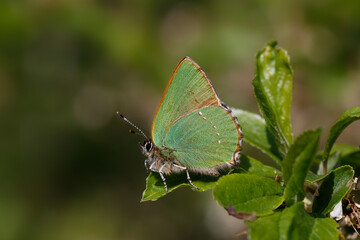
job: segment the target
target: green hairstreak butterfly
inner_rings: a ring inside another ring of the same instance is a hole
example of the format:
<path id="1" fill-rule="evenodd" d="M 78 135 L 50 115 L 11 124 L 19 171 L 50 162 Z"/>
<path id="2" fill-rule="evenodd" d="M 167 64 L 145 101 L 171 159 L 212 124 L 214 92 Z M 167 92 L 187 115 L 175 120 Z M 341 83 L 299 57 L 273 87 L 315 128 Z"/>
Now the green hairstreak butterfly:
<path id="1" fill-rule="evenodd" d="M 186 172 L 188 181 L 193 187 L 198 188 L 192 183 L 189 172 L 199 173 L 205 175 L 218 176 L 221 170 L 229 169 L 239 164 L 242 139 L 241 127 L 232 112 L 218 97 L 209 79 L 203 70 L 189 57 L 185 57 L 180 62 L 175 69 L 169 81 L 157 110 L 152 124 L 151 133 L 151 138 L 147 138 L 142 131 L 123 116 L 119 114 L 123 119 L 139 130 L 142 135 L 147 139 L 141 146 L 143 154 L 148 158 L 145 161 L 145 167 L 151 171 L 159 173 L 165 187 L 165 191 L 167 191 L 166 176 L 175 173 Z"/>

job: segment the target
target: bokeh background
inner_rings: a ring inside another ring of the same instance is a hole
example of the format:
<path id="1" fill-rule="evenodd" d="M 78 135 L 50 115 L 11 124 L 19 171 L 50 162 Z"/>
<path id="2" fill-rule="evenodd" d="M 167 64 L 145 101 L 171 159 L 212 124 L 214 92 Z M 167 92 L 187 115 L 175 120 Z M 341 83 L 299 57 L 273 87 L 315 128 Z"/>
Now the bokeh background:
<path id="1" fill-rule="evenodd" d="M 212 199 L 211 192 L 197 193 L 187 188 L 182 188 L 155 202 L 140 203 L 141 194 L 145 187 L 146 172 L 138 145 L 142 138 L 128 133 L 129 126 L 117 117 L 115 112 L 119 111 L 149 134 L 152 120 L 168 79 L 180 59 L 187 55 L 193 58 L 208 74 L 222 100 L 232 107 L 258 112 L 251 83 L 254 76 L 254 56 L 269 40 L 278 40 L 280 46 L 288 50 L 295 73 L 292 112 L 293 129 L 296 136 L 305 129 L 323 126 L 322 147 L 331 125 L 344 110 L 360 104 L 360 1 L 261 1 L 234 1 L 212 0 L 206 1 L 152 0 L 80 0 L 41 0 L 23 1 L 1 0 L 0 8 L 0 240 L 42 240 L 185 239 L 238 239 L 245 226 L 231 217 Z M 341 136 L 337 143 L 360 145 L 360 125 L 355 122 Z M 245 152 L 262 160 L 262 155 L 245 145 Z"/>

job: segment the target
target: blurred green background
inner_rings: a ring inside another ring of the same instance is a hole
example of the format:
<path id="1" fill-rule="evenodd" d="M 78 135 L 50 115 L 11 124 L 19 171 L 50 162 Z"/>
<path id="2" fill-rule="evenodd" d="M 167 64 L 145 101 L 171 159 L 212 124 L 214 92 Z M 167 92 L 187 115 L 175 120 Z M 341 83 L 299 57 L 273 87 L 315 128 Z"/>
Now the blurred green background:
<path id="1" fill-rule="evenodd" d="M 68 0 L 39 0 L 25 1 L 1 0 L 0 6 L 0 240 L 45 240 L 180 239 L 237 239 L 244 228 L 240 221 L 235 220 L 213 201 L 211 192 L 197 193 L 187 188 L 179 189 L 156 202 L 139 203 L 147 175 L 138 145 L 143 139 L 128 133 L 129 126 L 114 114 L 119 111 L 149 134 L 152 120 L 166 84 L 177 63 L 186 55 L 194 59 L 210 77 L 221 99 L 230 106 L 258 112 L 251 83 L 254 75 L 254 56 L 269 40 L 278 40 L 280 46 L 288 50 L 295 73 L 292 113 L 293 130 L 296 135 L 306 129 L 324 126 L 322 144 L 331 125 L 345 109 L 360 105 L 360 1 L 261 1 L 233 1 L 213 0 L 209 1 L 91 0 L 74 1 Z M 360 145 L 360 124 L 355 122 L 341 136 L 338 142 Z M 245 146 L 245 151 L 262 160 L 262 155 Z"/>

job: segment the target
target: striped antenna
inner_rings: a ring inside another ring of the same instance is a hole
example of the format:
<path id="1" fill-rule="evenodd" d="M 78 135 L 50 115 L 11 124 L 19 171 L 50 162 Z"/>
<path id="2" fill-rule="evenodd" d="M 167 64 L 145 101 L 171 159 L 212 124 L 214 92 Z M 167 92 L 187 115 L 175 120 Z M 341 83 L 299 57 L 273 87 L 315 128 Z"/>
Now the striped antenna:
<path id="1" fill-rule="evenodd" d="M 138 134 L 144 136 L 147 140 L 148 138 L 145 134 L 141 129 L 131 122 L 120 113 L 118 112 L 116 113 L 125 121 L 138 130 L 141 134 Z M 130 133 L 137 133 L 132 130 L 130 130 Z"/>

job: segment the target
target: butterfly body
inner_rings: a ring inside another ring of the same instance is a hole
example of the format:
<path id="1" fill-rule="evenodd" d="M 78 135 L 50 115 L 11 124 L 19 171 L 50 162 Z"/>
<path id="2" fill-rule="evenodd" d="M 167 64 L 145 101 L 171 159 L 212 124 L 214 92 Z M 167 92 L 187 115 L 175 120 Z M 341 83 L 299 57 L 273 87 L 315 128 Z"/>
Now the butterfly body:
<path id="1" fill-rule="evenodd" d="M 186 171 L 187 178 L 191 185 L 196 188 L 192 183 L 190 178 L 189 171 L 206 175 L 217 176 L 222 169 L 228 169 L 238 164 L 240 156 L 242 137 L 241 128 L 236 118 L 232 113 L 229 107 L 220 101 L 209 79 L 200 67 L 192 60 L 187 56 L 179 62 L 167 86 L 154 118 L 151 131 L 151 138 L 147 140 L 141 145 L 143 154 L 147 157 L 145 164 L 146 168 L 159 173 L 164 183 L 166 192 L 167 187 L 164 175 L 169 175 Z"/>
<path id="2" fill-rule="evenodd" d="M 161 149 L 155 146 L 149 151 L 145 149 L 145 145 L 149 144 L 153 144 L 151 139 L 148 139 L 142 146 L 141 144 L 143 154 L 148 158 L 145 161 L 145 165 L 146 169 L 150 169 L 152 171 L 156 172 L 160 172 L 165 175 L 169 175 L 183 172 L 184 170 L 188 170 L 191 172 L 198 173 L 210 176 L 219 176 L 221 170 L 226 170 L 230 168 L 234 165 L 227 163 L 221 164 L 214 167 L 203 168 L 195 167 L 190 167 L 183 163 L 179 161 L 175 155 L 171 154 L 172 150 L 166 149 Z M 238 162 L 235 163 L 236 166 Z"/>

